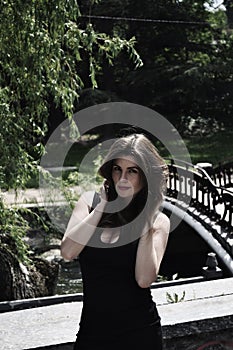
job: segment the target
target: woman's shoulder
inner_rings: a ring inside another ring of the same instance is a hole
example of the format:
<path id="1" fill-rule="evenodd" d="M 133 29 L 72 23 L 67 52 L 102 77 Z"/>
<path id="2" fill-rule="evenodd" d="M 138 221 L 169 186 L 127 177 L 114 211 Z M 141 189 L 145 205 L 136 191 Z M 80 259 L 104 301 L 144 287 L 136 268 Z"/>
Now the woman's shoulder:
<path id="1" fill-rule="evenodd" d="M 154 222 L 153 227 L 156 230 L 162 230 L 168 232 L 169 232 L 170 228 L 170 220 L 167 215 L 162 212 L 159 212 L 156 217 Z"/>

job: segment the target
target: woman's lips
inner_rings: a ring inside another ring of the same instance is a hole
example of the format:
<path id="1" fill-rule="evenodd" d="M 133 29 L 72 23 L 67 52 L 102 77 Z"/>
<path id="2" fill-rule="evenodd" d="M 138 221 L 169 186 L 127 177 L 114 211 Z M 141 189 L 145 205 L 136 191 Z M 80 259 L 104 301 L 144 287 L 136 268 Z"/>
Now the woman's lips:
<path id="1" fill-rule="evenodd" d="M 128 190 L 132 187 L 122 186 L 118 186 L 118 189 L 124 191 Z"/>

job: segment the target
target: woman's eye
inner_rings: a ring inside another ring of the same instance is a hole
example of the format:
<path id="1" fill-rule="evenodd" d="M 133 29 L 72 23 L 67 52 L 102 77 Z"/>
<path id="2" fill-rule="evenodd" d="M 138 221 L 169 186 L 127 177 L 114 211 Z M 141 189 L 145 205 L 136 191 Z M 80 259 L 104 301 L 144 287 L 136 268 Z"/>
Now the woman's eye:
<path id="1" fill-rule="evenodd" d="M 131 169 L 130 168 L 129 173 L 133 174 L 137 174 L 138 172 L 138 170 L 136 169 Z"/>
<path id="2" fill-rule="evenodd" d="M 113 171 L 117 172 L 121 170 L 118 166 L 114 166 L 113 169 Z"/>

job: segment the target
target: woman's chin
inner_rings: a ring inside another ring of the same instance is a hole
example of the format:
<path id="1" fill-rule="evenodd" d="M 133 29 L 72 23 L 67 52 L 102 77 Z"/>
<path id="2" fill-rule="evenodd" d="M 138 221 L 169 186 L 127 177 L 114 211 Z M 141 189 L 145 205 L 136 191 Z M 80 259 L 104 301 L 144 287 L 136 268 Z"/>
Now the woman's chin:
<path id="1" fill-rule="evenodd" d="M 132 190 L 133 189 L 123 190 L 122 190 L 118 188 L 117 191 L 118 196 L 122 198 L 126 198 L 131 199 L 133 197 L 134 193 Z"/>

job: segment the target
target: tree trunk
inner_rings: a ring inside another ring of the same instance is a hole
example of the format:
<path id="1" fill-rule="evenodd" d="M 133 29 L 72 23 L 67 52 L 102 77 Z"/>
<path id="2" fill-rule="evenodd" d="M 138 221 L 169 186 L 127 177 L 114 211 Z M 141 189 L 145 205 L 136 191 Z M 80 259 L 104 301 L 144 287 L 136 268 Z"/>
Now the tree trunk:
<path id="1" fill-rule="evenodd" d="M 19 262 L 8 246 L 0 245 L 0 301 L 5 301 L 23 299 L 52 295 L 54 291 L 55 286 L 58 273 L 59 265 L 55 263 L 50 263 L 41 259 L 36 259 L 33 265 L 27 267 Z"/>

